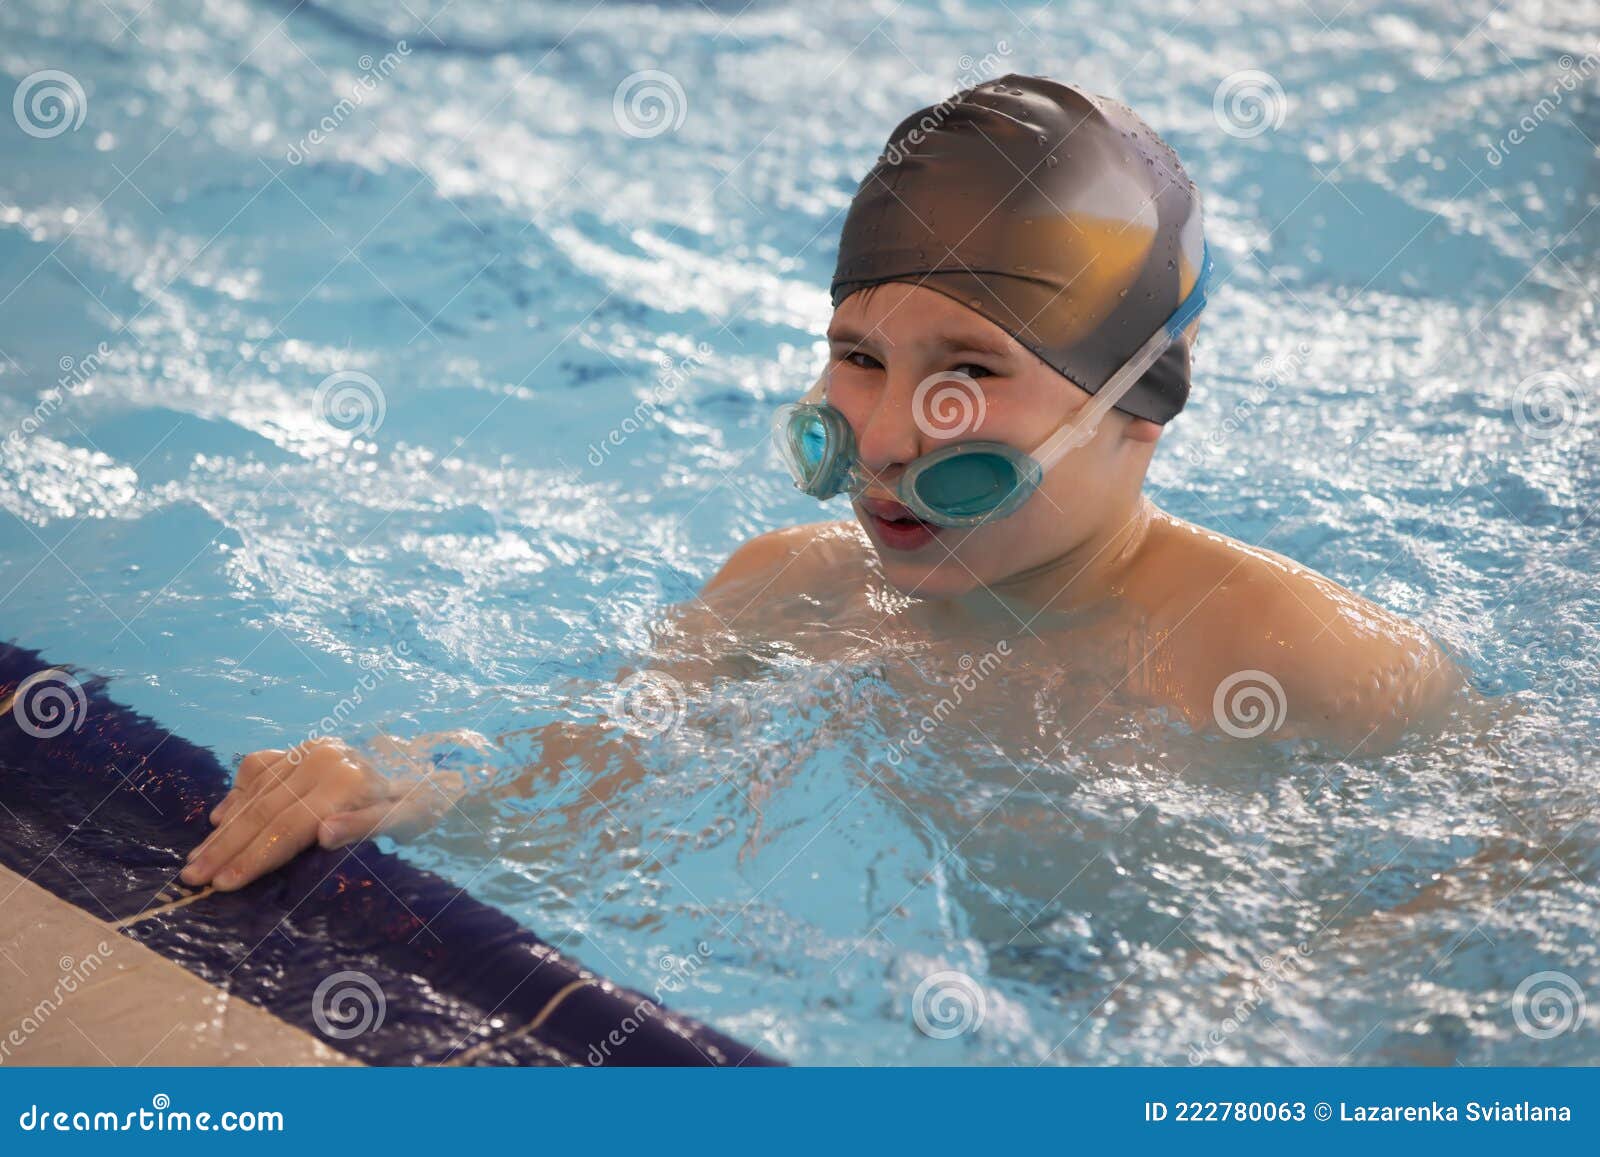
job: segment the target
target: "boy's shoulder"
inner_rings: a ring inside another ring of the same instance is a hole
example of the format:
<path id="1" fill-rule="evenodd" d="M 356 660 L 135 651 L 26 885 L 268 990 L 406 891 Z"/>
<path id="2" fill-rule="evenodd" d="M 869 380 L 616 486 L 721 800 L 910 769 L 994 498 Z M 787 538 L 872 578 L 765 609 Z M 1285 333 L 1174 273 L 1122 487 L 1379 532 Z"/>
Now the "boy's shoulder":
<path id="1" fill-rule="evenodd" d="M 1461 684 L 1460 672 L 1423 628 L 1285 556 L 1176 519 L 1164 518 L 1146 563 L 1152 576 L 1143 592 L 1160 661 L 1156 665 L 1190 715 L 1225 732 L 1314 736 L 1369 749 L 1386 746 L 1412 723 L 1443 705 Z"/>
<path id="2" fill-rule="evenodd" d="M 816 590 L 816 583 L 838 573 L 839 566 L 867 566 L 870 561 L 870 542 L 855 521 L 828 521 L 781 528 L 752 537 L 736 549 L 702 591 L 702 596 L 748 591 L 749 595 L 782 596 Z"/>

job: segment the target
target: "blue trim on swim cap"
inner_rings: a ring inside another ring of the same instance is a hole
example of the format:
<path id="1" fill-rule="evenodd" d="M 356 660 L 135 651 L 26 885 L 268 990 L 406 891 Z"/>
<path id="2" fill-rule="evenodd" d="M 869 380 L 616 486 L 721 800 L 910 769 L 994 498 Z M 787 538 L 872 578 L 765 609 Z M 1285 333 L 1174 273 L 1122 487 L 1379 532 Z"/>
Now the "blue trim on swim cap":
<path id="1" fill-rule="evenodd" d="M 1188 295 L 1167 321 L 1165 326 L 1169 339 L 1175 342 L 1206 305 L 1206 293 L 1213 269 L 1208 242 L 1203 242 L 1202 264 L 1196 283 Z"/>

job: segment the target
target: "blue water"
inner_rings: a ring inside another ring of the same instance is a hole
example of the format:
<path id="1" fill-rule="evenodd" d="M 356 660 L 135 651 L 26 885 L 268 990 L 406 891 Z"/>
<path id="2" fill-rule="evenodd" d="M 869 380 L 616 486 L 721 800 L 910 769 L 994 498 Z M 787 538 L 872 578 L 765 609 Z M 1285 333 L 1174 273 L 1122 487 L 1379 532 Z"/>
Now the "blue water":
<path id="1" fill-rule="evenodd" d="M 704 959 L 668 1001 L 791 1060 L 838 1063 L 1189 1063 L 1196 1051 L 1220 1063 L 1567 1063 L 1600 1061 L 1596 525 L 1600 174 L 1595 27 L 1578 5 L 1068 3 L 557 5 L 9 0 L 0 10 L 0 97 L 47 69 L 68 73 L 66 122 L 0 115 L 0 633 L 113 678 L 116 695 L 225 757 L 331 728 L 354 739 L 466 726 L 490 735 L 570 721 L 603 729 L 596 751 L 407 849 L 619 981 L 657 989 L 666 957 Z M 746 680 L 691 694 L 678 727 L 629 741 L 608 715 L 619 675 L 647 659 L 653 624 L 751 534 L 818 516 L 784 481 L 765 443 L 767 413 L 815 372 L 837 232 L 854 185 L 900 116 L 947 93 L 986 57 L 1126 99 L 1173 143 L 1201 188 L 1219 280 L 1195 356 L 1196 392 L 1154 461 L 1150 491 L 1171 512 L 1290 555 L 1429 628 L 1467 667 L 1493 712 L 1386 758 L 1361 761 L 1205 744 L 1132 711 L 1089 744 L 1032 704 L 1049 671 L 1009 671 L 983 733 L 947 728 L 888 770 L 885 748 L 923 708 L 904 686 L 942 673 L 870 647 L 838 669 L 770 653 Z M 940 971 L 964 972 L 983 995 L 983 1024 L 948 1040 L 923 1034 L 910 1013 L 917 985 Z M 1283 92 L 1281 123 L 1258 134 L 1223 131 L 1217 88 L 1245 69 L 1268 73 Z M 646 68 L 671 74 L 663 132 L 616 110 L 618 85 Z M 542 740 L 509 741 L 505 770 Z"/>

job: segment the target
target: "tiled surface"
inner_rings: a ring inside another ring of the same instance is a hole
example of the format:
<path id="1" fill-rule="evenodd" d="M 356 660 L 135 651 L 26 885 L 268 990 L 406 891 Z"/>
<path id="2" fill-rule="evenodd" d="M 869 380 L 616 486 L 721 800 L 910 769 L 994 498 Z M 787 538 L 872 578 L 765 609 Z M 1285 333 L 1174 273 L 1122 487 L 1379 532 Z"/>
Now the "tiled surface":
<path id="1" fill-rule="evenodd" d="M 13 710 L 0 711 L 0 859 L 38 885 L 112 923 L 189 892 L 176 882 L 185 851 L 207 833 L 209 806 L 226 792 L 227 775 L 210 754 L 104 698 L 95 680 L 85 678 L 81 684 L 85 706 L 76 716 L 76 726 L 42 738 L 24 733 Z M 0 643 L 0 703 L 7 700 L 21 678 L 47 665 L 29 653 Z"/>
<path id="2" fill-rule="evenodd" d="M 43 889 L 0 866 L 0 1065 L 327 1065 L 355 1063 L 310 1036 L 245 1001 L 230 996 Z"/>

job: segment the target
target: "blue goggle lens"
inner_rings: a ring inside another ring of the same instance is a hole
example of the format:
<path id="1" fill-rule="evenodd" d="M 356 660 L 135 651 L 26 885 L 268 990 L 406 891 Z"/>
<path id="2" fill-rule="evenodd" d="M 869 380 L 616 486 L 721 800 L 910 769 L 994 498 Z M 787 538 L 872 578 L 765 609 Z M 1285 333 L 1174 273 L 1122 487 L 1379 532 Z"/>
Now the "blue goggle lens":
<path id="1" fill-rule="evenodd" d="M 797 421 L 792 432 L 793 442 L 797 457 L 803 468 L 813 475 L 822 465 L 828 449 L 829 440 L 827 426 L 816 414 L 803 416 Z"/>
<path id="2" fill-rule="evenodd" d="M 941 525 L 971 527 L 993 515 L 1003 515 L 1018 506 L 1039 483 L 1039 471 L 1034 460 L 1006 447 L 972 444 L 939 452 L 919 468 L 915 464 L 902 481 L 902 498 L 918 516 Z M 841 414 L 827 406 L 795 404 L 781 408 L 774 429 L 776 443 L 801 491 L 825 501 L 860 481 L 852 473 L 855 456 L 854 440 Z"/>
<path id="3" fill-rule="evenodd" d="M 843 480 L 837 476 L 851 454 L 847 429 L 838 428 L 827 410 L 814 406 L 796 404 L 780 408 L 773 430 L 776 446 L 800 489 L 808 494 L 825 500 L 838 492 Z"/>
<path id="4" fill-rule="evenodd" d="M 1003 455 L 991 452 L 972 452 L 949 458 L 934 464 L 918 474 L 914 484 L 916 497 L 931 510 L 957 518 L 981 517 L 1000 507 L 1011 497 L 1021 483 L 1015 464 Z"/>

